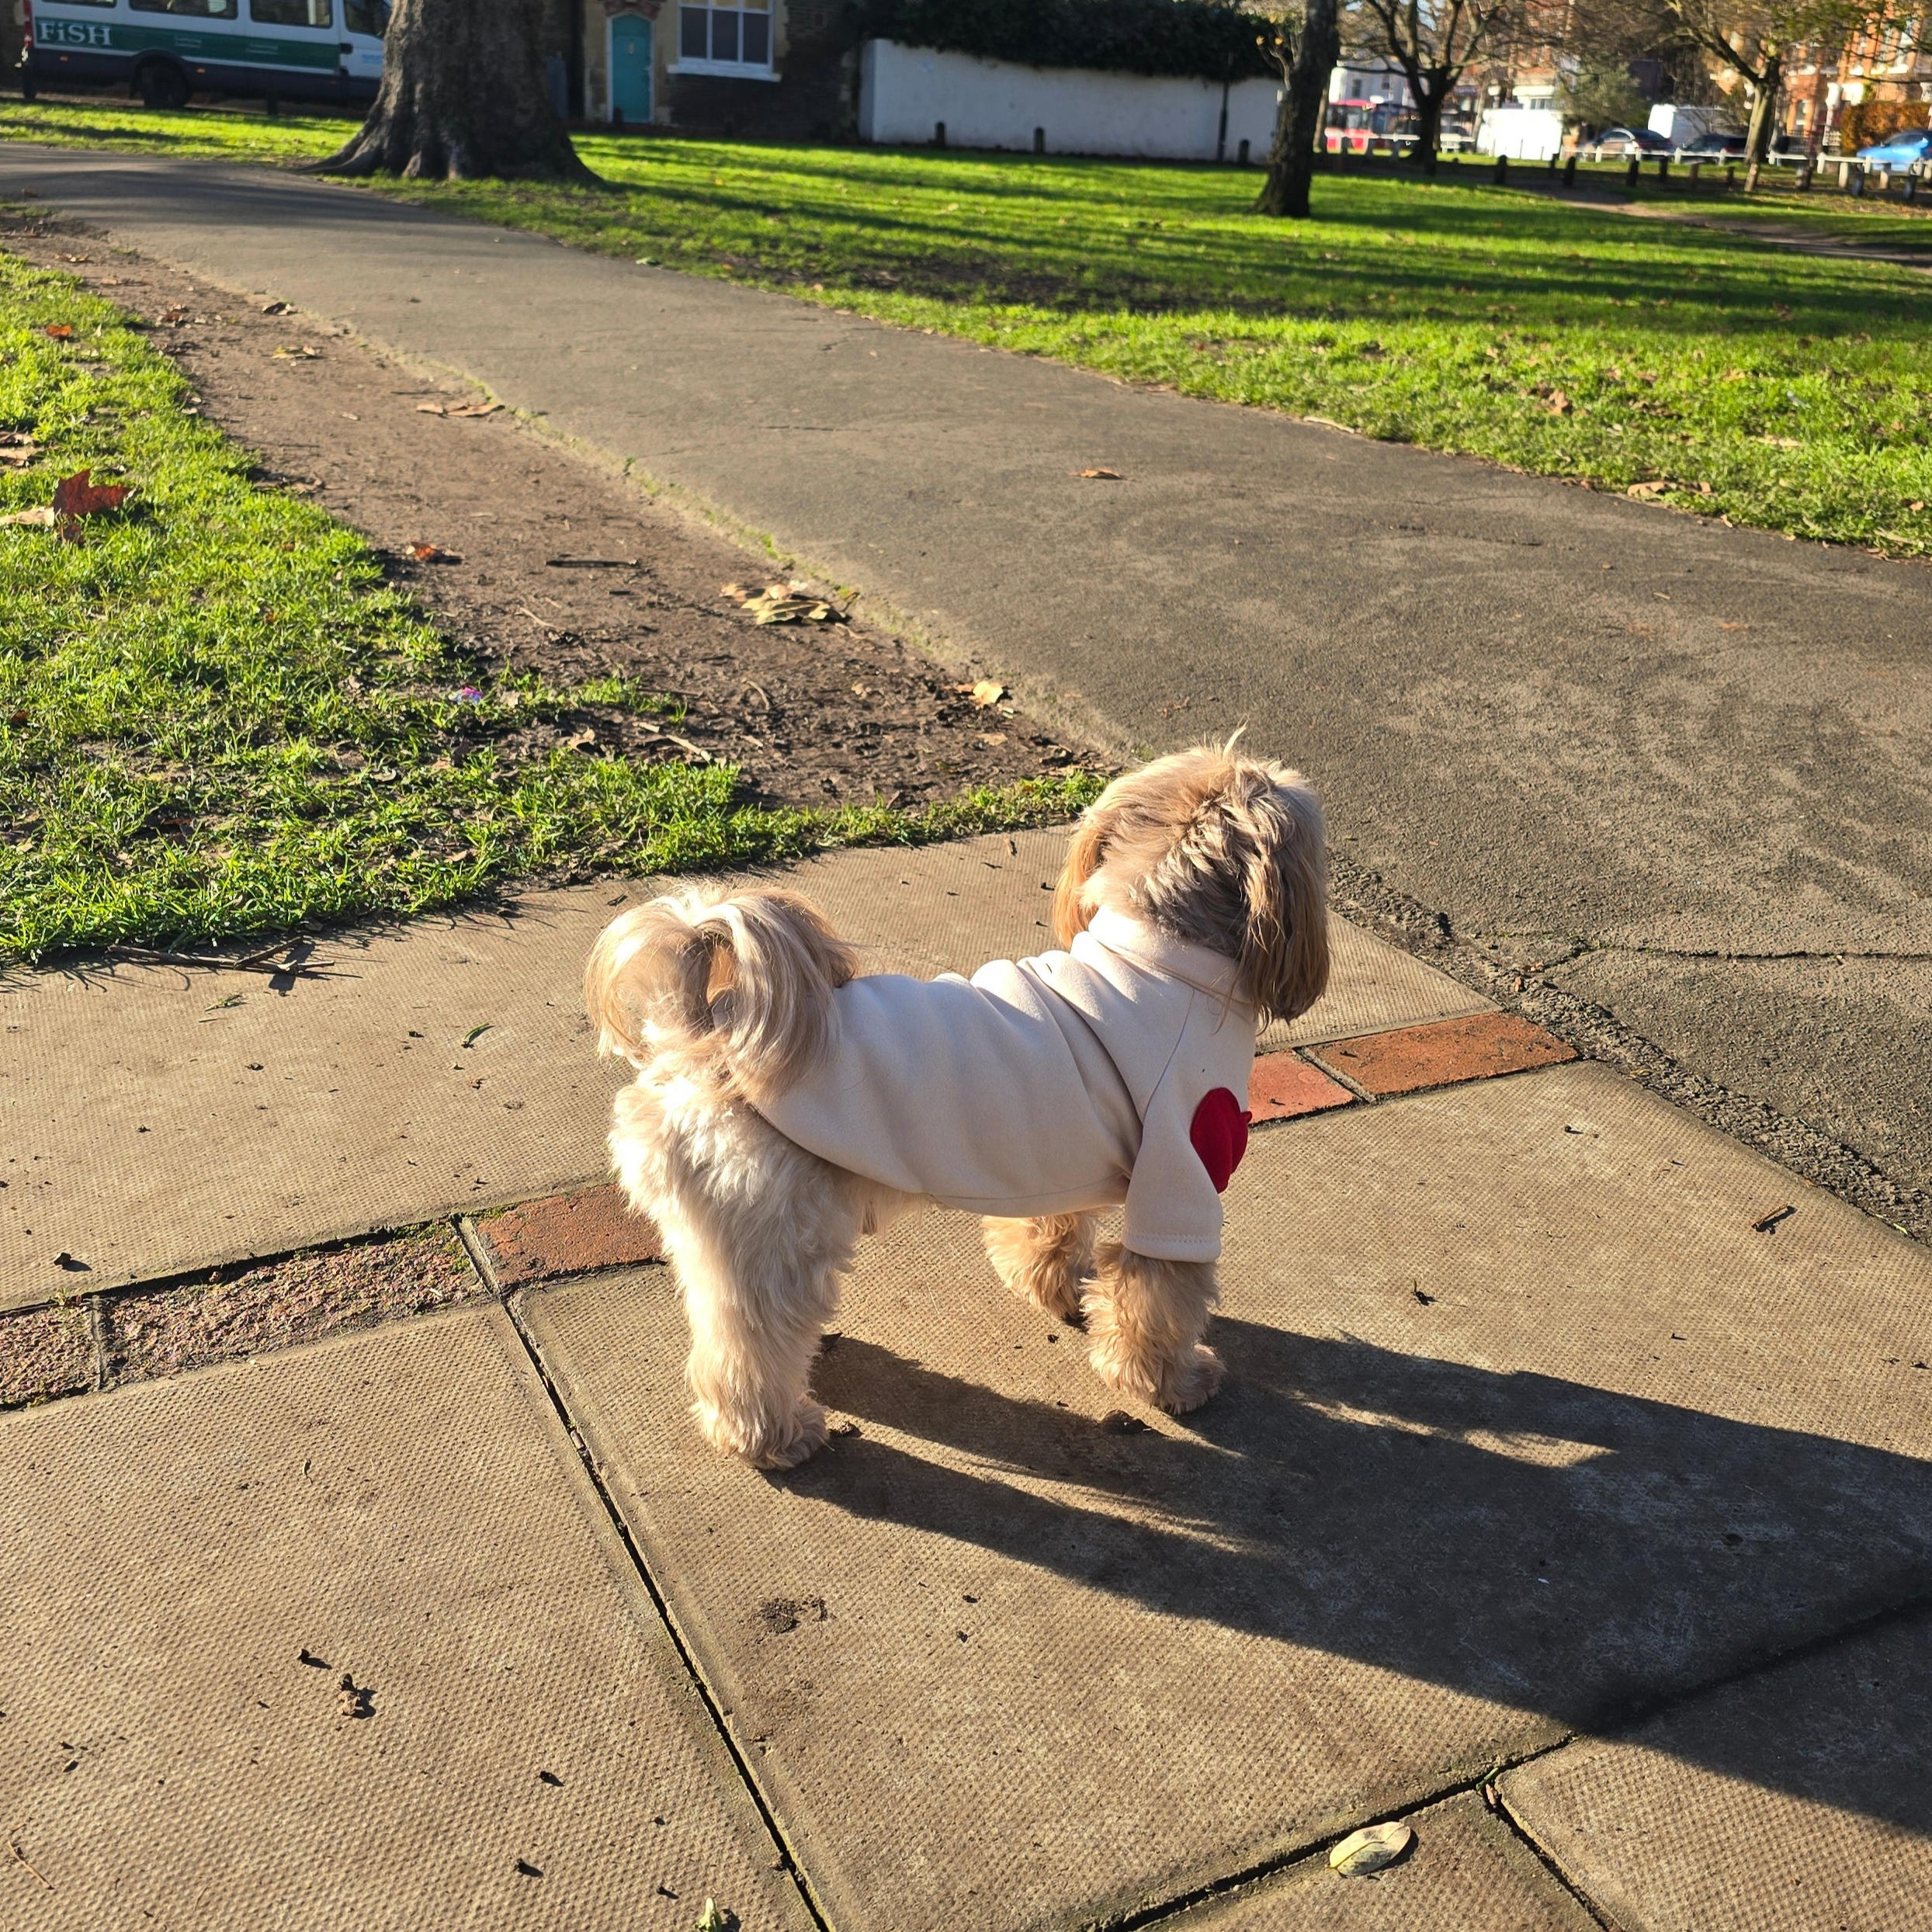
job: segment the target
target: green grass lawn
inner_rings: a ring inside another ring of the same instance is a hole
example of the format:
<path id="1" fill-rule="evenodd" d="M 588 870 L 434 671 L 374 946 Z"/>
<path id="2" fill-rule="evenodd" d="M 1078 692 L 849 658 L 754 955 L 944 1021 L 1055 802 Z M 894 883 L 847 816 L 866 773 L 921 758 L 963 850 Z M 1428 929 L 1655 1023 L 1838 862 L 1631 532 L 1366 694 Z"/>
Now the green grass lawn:
<path id="1" fill-rule="evenodd" d="M 1254 171 L 983 154 L 584 136 L 579 150 L 608 186 L 590 191 L 495 183 L 388 184 L 383 191 L 614 254 L 769 286 L 906 326 L 951 332 L 1199 395 L 1324 418 L 1371 435 L 1456 451 L 1611 491 L 1656 485 L 1664 499 L 1748 524 L 1913 556 L 1932 550 L 1932 358 L 1924 352 L 1932 284 L 1916 269 L 1805 257 L 1743 237 L 1482 185 L 1472 167 L 1429 182 L 1356 172 L 1317 181 L 1316 220 L 1290 225 L 1250 214 Z M 329 152 L 349 124 L 199 109 L 165 115 L 106 102 L 0 106 L 0 135 L 289 161 Z M 1919 219 L 1834 196 L 1829 220 L 1888 234 Z M 1763 204 L 1765 218 L 1807 207 L 1781 188 Z M 1699 206 L 1728 216 L 1743 199 L 1712 197 Z"/>
<path id="2" fill-rule="evenodd" d="M 652 765 L 560 750 L 520 761 L 508 747 L 530 720 L 564 715 L 576 702 L 652 706 L 616 679 L 560 691 L 527 674 L 498 678 L 442 637 L 391 588 L 363 540 L 314 507 L 251 482 L 251 459 L 188 409 L 186 385 L 126 316 L 62 278 L 0 255 L 0 429 L 40 446 L 26 465 L 0 467 L 0 515 L 50 503 L 56 479 L 83 468 L 130 487 L 122 508 L 80 522 L 71 540 L 44 526 L 0 527 L 0 962 L 130 941 L 165 945 L 448 905 L 532 876 L 709 866 L 789 855 L 838 843 L 925 839 L 1062 818 L 1098 789 L 1085 775 L 969 795 L 914 816 L 874 806 L 819 813 L 760 809 L 742 803 L 732 768 Z"/>

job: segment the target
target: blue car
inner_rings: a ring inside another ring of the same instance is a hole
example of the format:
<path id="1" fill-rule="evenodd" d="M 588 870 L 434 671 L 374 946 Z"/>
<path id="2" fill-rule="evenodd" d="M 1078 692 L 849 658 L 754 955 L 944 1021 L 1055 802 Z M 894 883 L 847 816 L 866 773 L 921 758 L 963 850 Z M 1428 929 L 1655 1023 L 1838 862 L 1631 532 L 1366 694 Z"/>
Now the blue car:
<path id="1" fill-rule="evenodd" d="M 1883 143 L 1860 150 L 1856 158 L 1866 168 L 1904 173 L 1918 164 L 1932 165 L 1932 127 L 1903 130 Z"/>

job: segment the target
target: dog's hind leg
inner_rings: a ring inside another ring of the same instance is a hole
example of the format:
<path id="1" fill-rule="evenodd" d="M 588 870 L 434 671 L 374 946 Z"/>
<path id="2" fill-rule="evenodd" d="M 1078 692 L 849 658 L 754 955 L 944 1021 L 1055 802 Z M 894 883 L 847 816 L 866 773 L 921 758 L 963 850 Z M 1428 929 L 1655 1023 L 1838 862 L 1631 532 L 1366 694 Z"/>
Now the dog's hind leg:
<path id="1" fill-rule="evenodd" d="M 1170 1412 L 1183 1413 L 1205 1404 L 1219 1386 L 1223 1368 L 1218 1355 L 1200 1343 L 1219 1292 L 1212 1264 L 1153 1259 L 1110 1242 L 1099 1253 L 1098 1277 L 1083 1299 L 1094 1368 L 1113 1389 Z"/>
<path id="2" fill-rule="evenodd" d="M 1011 1289 L 1049 1313 L 1067 1322 L 1078 1322 L 1080 1309 L 1080 1281 L 1092 1263 L 1094 1218 L 1083 1213 L 1018 1219 L 987 1218 L 982 1223 L 986 1252 L 997 1273 Z"/>
<path id="3" fill-rule="evenodd" d="M 825 1326 L 837 1308 L 840 1275 L 850 1268 L 863 1208 L 860 1184 L 793 1146 L 747 1112 L 725 1121 L 708 1150 L 713 1159 L 695 1160 L 654 1205 L 682 1289 L 692 1344 L 686 1373 L 700 1430 L 715 1448 L 768 1469 L 791 1468 L 809 1456 L 827 1439 L 825 1413 L 808 1393 L 810 1372 Z"/>
<path id="4" fill-rule="evenodd" d="M 804 1461 L 827 1441 L 827 1427 L 824 1410 L 809 1394 L 810 1373 L 827 1320 L 838 1304 L 838 1280 L 833 1268 L 787 1267 L 778 1279 L 738 1275 L 721 1294 L 708 1266 L 679 1257 L 692 1341 L 686 1375 L 700 1431 L 715 1448 L 766 1469 L 787 1469 Z"/>

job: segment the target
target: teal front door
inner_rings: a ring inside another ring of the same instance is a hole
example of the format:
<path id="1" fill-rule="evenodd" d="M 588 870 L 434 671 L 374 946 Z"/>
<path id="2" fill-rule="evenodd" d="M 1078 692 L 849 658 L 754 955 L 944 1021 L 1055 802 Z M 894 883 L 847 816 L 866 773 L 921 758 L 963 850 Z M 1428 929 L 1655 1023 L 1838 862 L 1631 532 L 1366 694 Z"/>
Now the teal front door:
<path id="1" fill-rule="evenodd" d="M 616 18 L 612 23 L 612 99 L 614 117 L 627 123 L 647 123 L 651 117 L 652 57 L 652 26 L 649 21 L 630 15 Z"/>

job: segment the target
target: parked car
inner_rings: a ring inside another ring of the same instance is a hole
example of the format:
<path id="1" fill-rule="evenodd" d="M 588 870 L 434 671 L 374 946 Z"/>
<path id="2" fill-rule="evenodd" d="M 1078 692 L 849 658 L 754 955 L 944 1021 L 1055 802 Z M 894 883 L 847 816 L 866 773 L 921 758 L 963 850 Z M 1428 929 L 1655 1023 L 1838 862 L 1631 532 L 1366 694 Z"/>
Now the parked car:
<path id="1" fill-rule="evenodd" d="M 1867 168 L 1896 173 L 1905 173 L 1920 164 L 1932 170 L 1932 127 L 1900 131 L 1884 142 L 1859 150 L 1856 159 Z"/>
<path id="2" fill-rule="evenodd" d="M 1712 162 L 1715 161 L 1738 162 L 1744 159 L 1747 143 L 1745 134 L 1711 130 L 1675 149 L 1675 158 L 1681 161 Z"/>
<path id="3" fill-rule="evenodd" d="M 1671 142 L 1649 130 L 1618 127 L 1610 129 L 1578 150 L 1587 159 L 1601 160 L 1626 158 L 1633 156 L 1642 160 L 1668 158 L 1674 152 Z"/>

